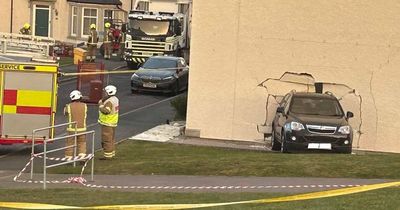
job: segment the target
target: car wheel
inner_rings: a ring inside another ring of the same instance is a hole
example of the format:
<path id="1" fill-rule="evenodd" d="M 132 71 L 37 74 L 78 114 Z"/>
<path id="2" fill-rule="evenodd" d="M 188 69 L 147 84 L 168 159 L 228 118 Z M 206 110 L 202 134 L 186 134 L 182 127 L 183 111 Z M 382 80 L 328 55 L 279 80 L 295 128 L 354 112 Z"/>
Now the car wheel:
<path id="1" fill-rule="evenodd" d="M 138 69 L 139 64 L 134 62 L 127 61 L 127 65 L 129 69 L 134 70 Z"/>
<path id="2" fill-rule="evenodd" d="M 271 140 L 271 150 L 278 151 L 281 149 L 281 143 L 276 140 L 276 135 L 274 129 L 272 129 Z"/>
<path id="3" fill-rule="evenodd" d="M 285 137 L 284 132 L 285 131 L 282 131 L 281 138 L 281 148 L 280 148 L 282 153 L 287 153 L 289 152 L 287 146 Z"/>
<path id="4" fill-rule="evenodd" d="M 337 152 L 341 153 L 346 154 L 351 154 L 352 152 L 352 147 L 347 148 L 343 149 L 342 149 Z"/>
<path id="5" fill-rule="evenodd" d="M 177 81 L 176 84 L 172 87 L 171 94 L 174 96 L 179 94 L 179 84 Z"/>

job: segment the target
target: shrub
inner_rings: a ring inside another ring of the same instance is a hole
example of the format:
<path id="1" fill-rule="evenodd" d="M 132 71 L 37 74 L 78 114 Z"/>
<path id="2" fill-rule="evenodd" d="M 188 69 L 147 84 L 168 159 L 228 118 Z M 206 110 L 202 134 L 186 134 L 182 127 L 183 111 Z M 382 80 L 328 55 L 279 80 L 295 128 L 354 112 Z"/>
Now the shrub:
<path id="1" fill-rule="evenodd" d="M 180 96 L 174 99 L 170 102 L 171 106 L 176 110 L 175 120 L 186 120 L 187 104 L 187 96 Z"/>

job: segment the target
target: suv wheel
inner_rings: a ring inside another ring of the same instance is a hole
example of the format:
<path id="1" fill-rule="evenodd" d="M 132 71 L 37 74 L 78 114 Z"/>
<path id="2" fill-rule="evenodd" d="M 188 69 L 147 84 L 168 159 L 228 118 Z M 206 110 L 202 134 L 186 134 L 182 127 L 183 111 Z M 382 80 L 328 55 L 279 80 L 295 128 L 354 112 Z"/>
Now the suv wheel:
<path id="1" fill-rule="evenodd" d="M 282 153 L 288 153 L 288 149 L 286 143 L 285 134 L 284 136 L 284 131 L 282 131 L 281 136 L 281 148 L 280 148 Z"/>
<path id="2" fill-rule="evenodd" d="M 274 129 L 272 129 L 271 140 L 271 150 L 278 151 L 281 149 L 281 143 L 276 140 L 276 135 Z"/>

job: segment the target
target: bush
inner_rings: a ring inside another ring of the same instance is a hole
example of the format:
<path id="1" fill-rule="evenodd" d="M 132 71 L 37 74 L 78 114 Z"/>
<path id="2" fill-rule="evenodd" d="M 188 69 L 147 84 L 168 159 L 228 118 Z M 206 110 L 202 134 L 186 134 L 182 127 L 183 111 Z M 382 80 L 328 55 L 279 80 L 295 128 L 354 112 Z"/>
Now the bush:
<path id="1" fill-rule="evenodd" d="M 175 120 L 186 120 L 187 104 L 187 96 L 181 96 L 174 99 L 170 102 L 171 106 L 176 110 Z"/>

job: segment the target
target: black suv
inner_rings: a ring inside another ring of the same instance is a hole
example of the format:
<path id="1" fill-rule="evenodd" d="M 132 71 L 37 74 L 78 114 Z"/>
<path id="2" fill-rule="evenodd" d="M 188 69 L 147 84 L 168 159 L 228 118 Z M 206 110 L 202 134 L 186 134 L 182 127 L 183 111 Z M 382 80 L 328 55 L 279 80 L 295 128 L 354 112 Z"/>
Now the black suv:
<path id="1" fill-rule="evenodd" d="M 341 106 L 337 98 L 329 93 L 324 94 L 316 93 L 303 93 L 290 92 L 283 98 L 278 107 L 272 125 L 272 150 L 280 150 L 283 152 L 287 152 L 295 150 L 330 150 L 342 153 L 352 153 L 352 129 L 348 123 L 348 119 L 353 117 L 353 113 L 348 111 L 345 115 Z"/>

